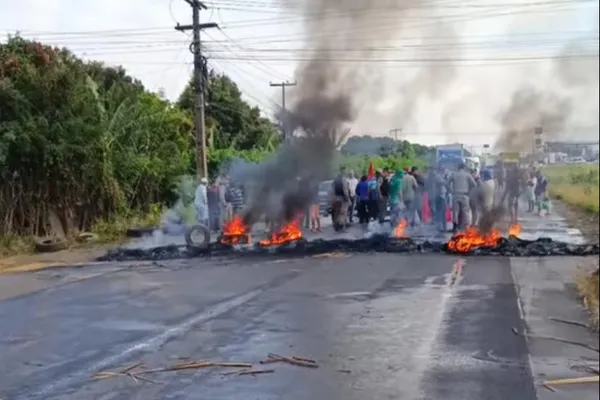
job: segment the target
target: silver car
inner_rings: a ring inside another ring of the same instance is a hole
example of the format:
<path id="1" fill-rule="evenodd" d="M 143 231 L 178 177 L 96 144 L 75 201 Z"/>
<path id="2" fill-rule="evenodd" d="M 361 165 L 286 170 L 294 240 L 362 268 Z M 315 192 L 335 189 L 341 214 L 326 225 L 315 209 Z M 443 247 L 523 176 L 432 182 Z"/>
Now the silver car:
<path id="1" fill-rule="evenodd" d="M 327 216 L 331 214 L 331 202 L 333 187 L 333 180 L 328 180 L 320 183 L 318 189 L 319 206 L 321 215 Z"/>

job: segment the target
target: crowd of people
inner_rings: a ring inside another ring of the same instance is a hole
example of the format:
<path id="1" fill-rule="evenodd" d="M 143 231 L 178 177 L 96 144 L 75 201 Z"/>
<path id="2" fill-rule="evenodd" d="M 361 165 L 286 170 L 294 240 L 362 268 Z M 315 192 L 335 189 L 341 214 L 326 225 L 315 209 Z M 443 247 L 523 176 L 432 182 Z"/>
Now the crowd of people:
<path id="1" fill-rule="evenodd" d="M 483 215 L 490 212 L 495 205 L 504 204 L 509 212 L 511 222 L 516 223 L 518 219 L 520 199 L 524 199 L 530 213 L 549 214 L 550 204 L 547 194 L 548 181 L 540 169 L 535 166 L 522 166 L 517 163 L 506 165 L 500 162 L 493 167 L 482 169 L 468 169 L 463 163 L 452 171 L 442 165 L 423 171 L 416 167 L 400 169 L 392 173 L 388 168 L 379 169 L 373 174 L 364 174 L 358 180 L 353 172 L 341 169 L 331 187 L 332 219 L 335 230 L 341 231 L 353 224 L 355 212 L 361 225 L 365 225 L 372 221 L 384 223 L 389 209 L 390 224 L 395 227 L 401 220 L 405 220 L 409 226 L 414 227 L 424 224 L 434 224 L 439 231 L 447 231 L 450 223 L 453 231 L 461 230 L 470 225 L 477 225 Z M 318 204 L 315 202 L 311 219 L 318 218 Z M 320 230 L 320 222 L 316 223 Z"/>
<path id="2" fill-rule="evenodd" d="M 529 213 L 550 214 L 550 203 L 547 195 L 548 181 L 540 169 L 533 165 L 523 166 L 516 163 L 505 165 L 499 161 L 495 166 L 483 169 L 468 169 L 463 163 L 452 171 L 442 165 L 422 171 L 417 167 L 399 169 L 393 172 L 388 168 L 373 170 L 359 177 L 351 170 L 341 169 L 331 185 L 329 198 L 333 226 L 336 231 L 342 231 L 354 223 L 356 215 L 359 224 L 364 226 L 373 221 L 385 224 L 389 213 L 389 221 L 393 228 L 403 220 L 411 227 L 432 223 L 440 231 L 447 231 L 450 226 L 453 231 L 461 230 L 470 225 L 477 225 L 483 215 L 492 210 L 495 205 L 505 204 L 512 223 L 516 223 L 519 215 L 519 202 L 523 199 Z M 246 194 L 244 188 L 230 182 L 227 176 L 220 176 L 210 184 L 206 178 L 202 178 L 195 192 L 194 203 L 198 222 L 210 227 L 211 231 L 220 231 L 224 223 L 242 210 L 246 202 Z M 312 202 L 304 213 L 304 227 L 314 232 L 321 232 L 321 201 L 318 184 L 310 188 L 312 192 Z"/>
<path id="3" fill-rule="evenodd" d="M 429 194 L 426 184 L 427 180 L 417 166 L 410 169 L 399 169 L 393 173 L 387 168 L 380 169 L 371 173 L 362 175 L 359 180 L 353 171 L 347 171 L 343 168 L 333 181 L 331 190 L 332 214 L 332 220 L 335 230 L 342 231 L 354 222 L 354 216 L 357 215 L 359 223 L 365 225 L 372 221 L 385 222 L 389 210 L 392 225 L 399 223 L 401 219 L 406 219 L 411 226 L 430 221 Z"/>
<path id="4" fill-rule="evenodd" d="M 216 232 L 221 230 L 223 223 L 230 220 L 234 215 L 242 210 L 246 202 L 246 194 L 243 187 L 238 185 L 232 184 L 226 176 L 220 176 L 211 183 L 205 178 L 201 178 L 200 183 L 195 190 L 194 203 L 197 215 L 197 221 L 202 224 L 209 227 L 211 231 Z"/>

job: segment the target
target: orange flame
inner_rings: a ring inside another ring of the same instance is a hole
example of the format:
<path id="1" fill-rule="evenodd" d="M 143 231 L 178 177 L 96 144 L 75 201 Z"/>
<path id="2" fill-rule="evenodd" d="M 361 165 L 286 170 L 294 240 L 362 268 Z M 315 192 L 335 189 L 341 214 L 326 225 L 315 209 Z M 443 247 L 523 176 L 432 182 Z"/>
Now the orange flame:
<path id="1" fill-rule="evenodd" d="M 405 230 L 408 225 L 407 221 L 403 219 L 399 223 L 394 229 L 392 235 L 396 238 L 401 238 L 405 237 Z"/>
<path id="2" fill-rule="evenodd" d="M 289 242 L 298 240 L 303 237 L 301 228 L 300 227 L 300 220 L 295 220 L 284 225 L 278 232 L 271 234 L 270 238 L 266 239 L 260 241 L 260 245 L 264 246 L 268 246 L 279 245 Z"/>
<path id="3" fill-rule="evenodd" d="M 509 237 L 511 236 L 518 237 L 521 232 L 521 226 L 518 224 L 514 224 L 509 227 L 508 235 Z"/>
<path id="4" fill-rule="evenodd" d="M 493 228 L 489 233 L 485 234 L 480 233 L 475 227 L 467 227 L 465 231 L 455 234 L 450 240 L 447 245 L 449 250 L 458 253 L 467 253 L 478 247 L 487 246 L 496 246 L 502 237 L 499 231 Z"/>
<path id="5" fill-rule="evenodd" d="M 246 244 L 250 242 L 249 229 L 243 222 L 239 216 L 234 216 L 231 221 L 225 222 L 223 226 L 223 233 L 220 241 L 224 244 L 229 245 L 242 244 Z"/>

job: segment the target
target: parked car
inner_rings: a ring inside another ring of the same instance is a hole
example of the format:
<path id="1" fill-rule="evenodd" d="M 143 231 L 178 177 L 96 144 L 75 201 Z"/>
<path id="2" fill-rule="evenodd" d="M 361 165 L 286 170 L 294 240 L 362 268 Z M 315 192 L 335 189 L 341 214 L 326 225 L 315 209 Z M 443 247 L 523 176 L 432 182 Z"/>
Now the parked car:
<path id="1" fill-rule="evenodd" d="M 321 215 L 327 216 L 331 214 L 332 210 L 331 211 L 331 206 L 332 190 L 333 180 L 328 180 L 320 183 L 319 186 L 318 191 L 320 211 Z"/>

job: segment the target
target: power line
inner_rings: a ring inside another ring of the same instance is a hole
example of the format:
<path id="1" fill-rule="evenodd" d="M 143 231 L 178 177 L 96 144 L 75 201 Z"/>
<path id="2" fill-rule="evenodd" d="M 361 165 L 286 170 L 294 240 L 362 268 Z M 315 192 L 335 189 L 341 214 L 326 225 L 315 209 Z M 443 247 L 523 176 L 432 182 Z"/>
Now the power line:
<path id="1" fill-rule="evenodd" d="M 272 100 L 268 95 L 264 94 L 263 90 L 258 89 L 252 82 L 255 81 L 262 81 L 263 77 L 259 77 L 242 69 L 239 65 L 235 65 L 229 62 L 224 60 L 220 60 L 217 63 L 211 56 L 211 63 L 218 66 L 224 72 L 229 76 L 237 76 L 239 80 L 246 84 L 247 87 L 253 89 L 257 93 L 263 95 L 266 100 L 267 106 L 261 101 L 252 96 L 248 96 L 266 108 L 274 111 L 278 109 L 279 105 Z M 225 65 L 230 67 L 230 69 L 225 68 L 221 65 Z M 246 79 L 244 75 L 248 77 L 252 79 Z"/>
<path id="2" fill-rule="evenodd" d="M 500 8 L 489 10 L 475 10 L 474 12 L 460 13 L 406 16 L 401 18 L 394 14 L 392 10 L 382 10 L 377 12 L 381 14 L 369 15 L 370 20 L 374 22 L 374 25 L 380 25 L 385 22 L 393 24 L 397 27 L 406 28 L 422 28 L 435 23 L 442 22 L 446 24 L 453 22 L 463 22 L 491 18 L 520 15 L 561 12 L 580 9 L 581 5 L 592 6 L 598 6 L 590 0 L 583 0 L 580 5 L 573 4 L 573 1 L 562 1 L 550 2 L 540 5 L 539 7 L 517 8 L 508 11 L 504 8 Z M 306 16 L 301 16 L 274 18 L 251 19 L 232 22 L 223 25 L 223 29 L 235 29 L 251 27 L 258 25 L 274 25 L 298 23 L 303 23 L 312 19 L 310 15 Z M 329 20 L 327 18 L 328 14 L 318 15 L 326 21 L 334 22 L 336 18 L 341 19 L 354 15 L 359 18 L 361 14 L 368 12 L 372 14 L 373 10 L 368 9 L 354 13 L 342 14 L 330 14 Z"/>
<path id="3" fill-rule="evenodd" d="M 110 38 L 113 43 L 167 43 L 180 42 L 180 40 L 170 39 L 165 39 L 164 35 L 172 33 L 172 28 L 164 33 L 146 32 L 135 32 L 129 33 L 117 31 L 94 31 L 99 33 L 82 37 L 76 32 L 67 32 L 59 38 L 55 39 L 43 34 L 28 33 L 25 31 L 11 30 L 13 31 L 3 31 L 8 34 L 18 33 L 20 37 L 27 39 L 34 38 L 56 42 L 61 41 L 67 41 L 70 43 L 104 43 Z M 460 35 L 461 38 L 516 38 L 547 37 L 560 39 L 562 37 L 574 35 L 586 35 L 593 34 L 597 35 L 600 32 L 596 30 L 568 30 L 564 31 L 528 32 L 497 34 L 476 34 Z M 299 34 L 276 34 L 257 36 L 246 36 L 235 40 L 239 43 L 258 42 L 262 44 L 269 43 L 285 43 L 296 42 L 305 40 L 305 34 L 297 33 Z M 448 39 L 448 35 L 420 35 L 416 36 L 404 35 L 398 40 L 425 40 Z M 318 37 L 334 37 L 339 34 L 345 34 L 351 31 L 347 29 L 340 29 L 326 32 Z M 130 39 L 122 40 L 112 40 L 112 37 L 130 37 L 145 36 L 150 34 L 158 36 L 139 40 Z M 397 27 L 389 27 L 383 32 L 393 32 L 397 30 Z M 211 41 L 221 43 L 228 42 L 228 40 Z M 70 37 L 71 34 L 77 37 Z M 357 42 L 362 41 L 357 38 Z"/>
<path id="4" fill-rule="evenodd" d="M 441 62 L 443 63 L 466 62 L 523 61 L 548 60 L 582 58 L 599 58 L 599 53 L 593 54 L 583 54 L 563 55 L 528 57 L 509 57 L 487 58 L 416 58 L 394 59 L 390 58 L 386 59 L 342 58 L 298 58 L 262 58 L 263 61 L 321 62 L 339 62 L 343 63 L 347 62 L 356 63 L 424 63 L 428 64 Z M 248 58 L 238 57 L 217 56 L 213 59 L 224 60 L 248 60 Z"/>

